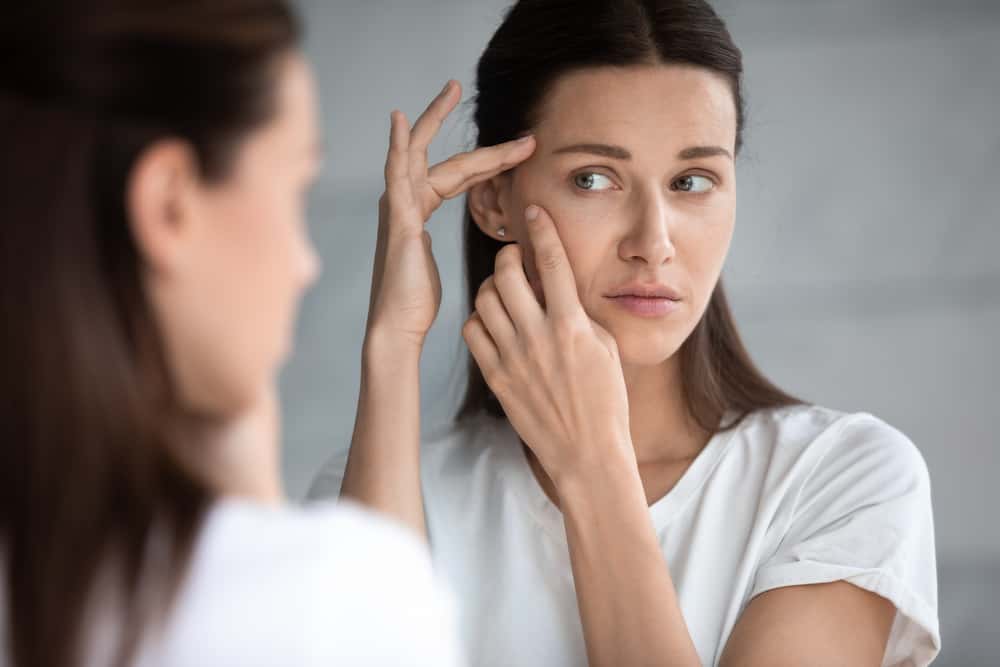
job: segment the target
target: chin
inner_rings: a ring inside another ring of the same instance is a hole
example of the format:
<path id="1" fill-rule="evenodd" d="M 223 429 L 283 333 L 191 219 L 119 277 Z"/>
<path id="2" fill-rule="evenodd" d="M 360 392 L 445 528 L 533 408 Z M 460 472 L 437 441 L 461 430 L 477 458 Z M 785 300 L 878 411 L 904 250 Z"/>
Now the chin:
<path id="1" fill-rule="evenodd" d="M 680 332 L 664 331 L 641 331 L 631 327 L 606 327 L 615 339 L 618 346 L 619 354 L 623 366 L 648 367 L 661 365 L 671 359 L 679 350 L 684 340 Z"/>
<path id="2" fill-rule="evenodd" d="M 635 368 L 641 368 L 658 366 L 662 365 L 671 359 L 679 349 L 679 347 L 660 348 L 648 347 L 637 349 L 631 348 L 623 348 L 619 346 L 620 357 L 622 365 Z"/>

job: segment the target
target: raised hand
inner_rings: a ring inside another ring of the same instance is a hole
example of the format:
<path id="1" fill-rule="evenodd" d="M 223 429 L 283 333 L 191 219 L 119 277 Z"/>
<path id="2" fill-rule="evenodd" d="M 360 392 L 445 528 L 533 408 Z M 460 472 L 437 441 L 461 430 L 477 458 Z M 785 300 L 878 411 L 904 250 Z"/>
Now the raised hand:
<path id="1" fill-rule="evenodd" d="M 473 314 L 466 323 L 462 333 L 485 379 L 503 407 L 511 423 L 556 485 L 567 475 L 598 470 L 610 455 L 634 457 L 629 430 L 627 394 L 617 346 L 612 336 L 586 314 L 580 302 L 572 270 L 553 222 L 543 209 L 532 205 L 526 212 L 527 227 L 544 293 L 544 309 L 530 286 L 524 270 L 522 248 L 511 243 L 497 254 L 494 274 L 484 282 L 478 293 Z"/>
<path id="2" fill-rule="evenodd" d="M 425 224 L 433 212 L 446 200 L 462 194 L 474 185 L 511 168 L 529 157 L 535 145 L 532 137 L 458 154 L 428 169 L 428 147 L 448 115 L 461 98 L 461 86 L 456 82 L 450 81 L 411 128 L 404 114 L 395 110 L 391 116 L 390 144 L 385 169 L 386 190 L 379 203 L 379 224 L 368 323 L 368 335 L 386 336 L 420 348 L 440 306 L 441 284 Z"/>
<path id="3" fill-rule="evenodd" d="M 420 442 L 420 408 L 419 363 L 423 342 L 438 312 L 441 294 L 440 279 L 424 224 L 444 200 L 459 195 L 472 186 L 507 170 L 531 156 L 535 143 L 532 137 L 457 155 L 428 169 L 427 149 L 445 119 L 459 101 L 462 91 L 456 82 L 449 82 L 411 129 L 403 113 L 394 112 L 385 175 L 386 189 L 379 206 L 379 226 L 367 330 L 362 357 L 362 375 L 355 429 L 340 494 L 402 521 L 420 534 L 425 534 L 419 458 Z"/>

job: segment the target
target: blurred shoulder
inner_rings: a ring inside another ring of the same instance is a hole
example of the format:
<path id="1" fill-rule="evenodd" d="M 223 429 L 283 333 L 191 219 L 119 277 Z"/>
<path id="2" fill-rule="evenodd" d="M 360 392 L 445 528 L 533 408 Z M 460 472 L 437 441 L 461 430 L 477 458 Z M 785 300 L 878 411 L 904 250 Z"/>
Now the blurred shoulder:
<path id="1" fill-rule="evenodd" d="M 219 502 L 206 520 L 201 543 L 196 554 L 210 566 L 217 555 L 224 557 L 234 550 L 244 550 L 240 562 L 249 567 L 267 567 L 279 574 L 288 566 L 291 572 L 316 569 L 320 580 L 335 577 L 339 573 L 334 565 L 348 565 L 360 561 L 376 565 L 380 558 L 394 559 L 417 566 L 430 566 L 427 551 L 419 537 L 407 528 L 350 501 L 322 501 L 303 506 L 269 507 L 237 500 L 225 500 Z"/>
<path id="2" fill-rule="evenodd" d="M 385 653 L 387 664 L 416 664 L 411 662 L 393 663 L 404 647 L 434 656 L 449 649 L 445 641 L 453 612 L 451 599 L 435 577 L 426 545 L 408 529 L 351 503 L 320 503 L 307 507 L 267 507 L 243 501 L 223 500 L 211 510 L 194 551 L 187 576 L 173 611 L 162 649 L 168 664 L 188 664 L 186 658 L 212 656 L 212 664 L 293 664 L 322 664 L 312 659 L 335 660 Z"/>

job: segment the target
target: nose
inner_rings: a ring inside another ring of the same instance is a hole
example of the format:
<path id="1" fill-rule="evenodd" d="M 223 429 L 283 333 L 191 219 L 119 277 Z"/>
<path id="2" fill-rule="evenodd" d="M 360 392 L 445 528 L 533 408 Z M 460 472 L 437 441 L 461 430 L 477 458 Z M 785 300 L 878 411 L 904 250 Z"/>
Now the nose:
<path id="1" fill-rule="evenodd" d="M 625 262 L 639 260 L 651 266 L 658 266 L 672 260 L 676 252 L 670 236 L 670 220 L 671 216 L 669 206 L 662 195 L 653 194 L 645 197 L 637 207 L 628 232 L 619 244 L 619 255 Z"/>

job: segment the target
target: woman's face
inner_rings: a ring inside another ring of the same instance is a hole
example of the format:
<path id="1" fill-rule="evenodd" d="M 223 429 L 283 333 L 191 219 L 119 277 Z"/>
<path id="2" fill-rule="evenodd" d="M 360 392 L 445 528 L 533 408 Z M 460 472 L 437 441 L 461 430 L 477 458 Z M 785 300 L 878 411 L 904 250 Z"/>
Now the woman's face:
<path id="1" fill-rule="evenodd" d="M 645 366 L 664 362 L 676 352 L 701 318 L 722 269 L 735 223 L 735 174 L 733 157 L 736 132 L 736 114 L 732 91 L 725 79 L 704 69 L 672 65 L 585 69 L 561 77 L 544 100 L 534 132 L 538 142 L 534 156 L 511 173 L 498 198 L 508 217 L 508 239 L 527 241 L 522 212 L 530 204 L 539 204 L 551 214 L 567 252 L 585 311 L 616 338 L 624 364 Z M 645 300 L 634 297 L 665 288 L 676 300 Z M 525 242 L 528 277 L 537 287 L 537 276 L 530 250 Z"/>
<path id="2" fill-rule="evenodd" d="M 183 199 L 185 232 L 176 232 L 166 269 L 153 272 L 153 299 L 166 340 L 168 356 L 185 405 L 201 413 L 222 416 L 246 410 L 270 384 L 290 349 L 297 306 L 304 289 L 316 278 L 320 265 L 308 238 L 304 214 L 306 195 L 319 167 L 315 88 L 309 67 L 299 55 L 284 62 L 276 90 L 278 111 L 270 122 L 248 136 L 240 146 L 231 173 L 220 183 L 197 183 Z"/>

